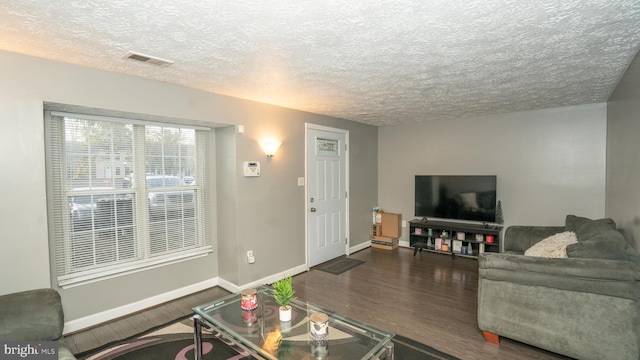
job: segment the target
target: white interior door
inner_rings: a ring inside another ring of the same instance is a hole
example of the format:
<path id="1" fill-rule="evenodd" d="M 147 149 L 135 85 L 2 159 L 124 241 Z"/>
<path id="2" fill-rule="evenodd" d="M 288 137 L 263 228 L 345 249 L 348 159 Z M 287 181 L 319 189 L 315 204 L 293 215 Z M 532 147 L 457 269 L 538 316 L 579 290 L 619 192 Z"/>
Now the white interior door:
<path id="1" fill-rule="evenodd" d="M 306 193 L 308 266 L 311 267 L 321 263 L 346 254 L 348 245 L 347 232 L 347 155 L 347 135 L 346 131 L 307 124 L 306 150 L 307 186 Z"/>

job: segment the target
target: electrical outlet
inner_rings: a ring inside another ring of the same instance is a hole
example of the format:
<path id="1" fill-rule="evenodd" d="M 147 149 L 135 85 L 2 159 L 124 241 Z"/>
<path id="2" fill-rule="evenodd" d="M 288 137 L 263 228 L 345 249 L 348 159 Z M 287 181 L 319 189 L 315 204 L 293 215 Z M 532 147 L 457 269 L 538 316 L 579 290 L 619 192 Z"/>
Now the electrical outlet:
<path id="1" fill-rule="evenodd" d="M 406 228 L 407 224 L 407 222 L 408 221 L 404 220 L 402 222 L 402 227 L 405 228 Z"/>
<path id="2" fill-rule="evenodd" d="M 248 250 L 250 251 L 247 251 L 247 258 L 246 258 L 248 263 L 251 264 L 255 263 L 255 258 L 252 250 Z"/>

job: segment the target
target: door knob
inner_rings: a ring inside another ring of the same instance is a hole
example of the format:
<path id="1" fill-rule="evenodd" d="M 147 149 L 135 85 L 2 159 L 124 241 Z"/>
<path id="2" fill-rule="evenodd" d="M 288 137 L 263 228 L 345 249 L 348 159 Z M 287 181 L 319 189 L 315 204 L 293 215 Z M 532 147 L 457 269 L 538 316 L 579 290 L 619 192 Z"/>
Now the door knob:
<path id="1" fill-rule="evenodd" d="M 312 212 L 316 212 L 316 209 L 317 208 L 313 207 L 309 210 Z"/>

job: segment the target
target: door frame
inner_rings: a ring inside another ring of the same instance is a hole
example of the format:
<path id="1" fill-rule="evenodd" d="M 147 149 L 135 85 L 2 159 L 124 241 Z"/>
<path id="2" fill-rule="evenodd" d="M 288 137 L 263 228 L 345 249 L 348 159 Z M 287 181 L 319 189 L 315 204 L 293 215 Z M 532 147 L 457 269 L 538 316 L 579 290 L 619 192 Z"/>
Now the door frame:
<path id="1" fill-rule="evenodd" d="M 345 234 L 346 238 L 345 249 L 345 254 L 350 256 L 350 237 L 349 220 L 350 216 L 349 211 L 350 192 L 349 183 L 349 131 L 344 129 L 336 128 L 309 123 L 305 123 L 304 141 L 305 147 L 305 157 L 304 172 L 305 184 L 304 195 L 305 233 L 305 264 L 308 272 L 309 268 L 310 249 L 309 244 L 309 220 L 308 201 L 309 197 L 308 184 L 308 170 L 309 156 L 308 152 L 309 144 L 307 143 L 309 130 L 316 130 L 332 132 L 342 134 L 345 136 L 345 148 L 343 149 L 345 157 L 345 189 L 346 193 L 345 200 Z"/>

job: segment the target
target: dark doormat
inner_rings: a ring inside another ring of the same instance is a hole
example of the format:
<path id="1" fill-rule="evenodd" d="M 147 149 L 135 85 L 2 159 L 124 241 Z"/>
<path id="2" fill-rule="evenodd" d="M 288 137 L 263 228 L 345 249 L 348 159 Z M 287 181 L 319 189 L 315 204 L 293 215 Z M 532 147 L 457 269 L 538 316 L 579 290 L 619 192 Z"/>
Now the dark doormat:
<path id="1" fill-rule="evenodd" d="M 346 271 L 354 268 L 364 263 L 364 261 L 342 257 L 337 259 L 331 260 L 316 266 L 314 269 L 330 273 L 336 275 L 340 274 Z"/>

